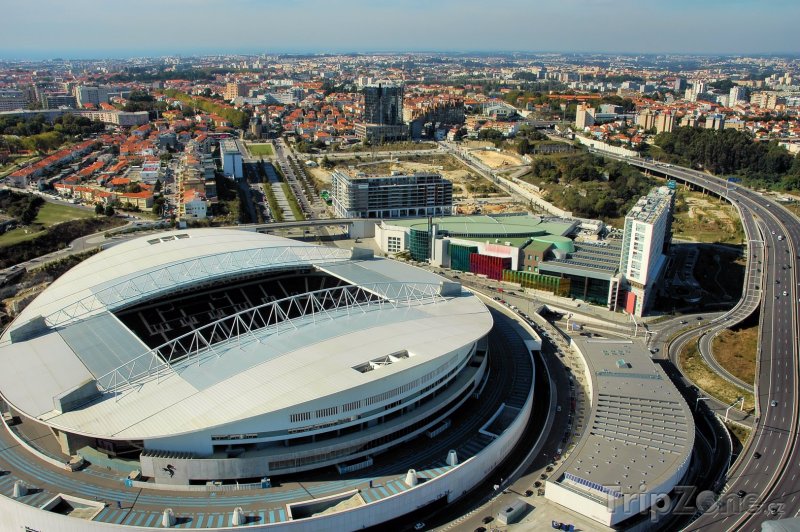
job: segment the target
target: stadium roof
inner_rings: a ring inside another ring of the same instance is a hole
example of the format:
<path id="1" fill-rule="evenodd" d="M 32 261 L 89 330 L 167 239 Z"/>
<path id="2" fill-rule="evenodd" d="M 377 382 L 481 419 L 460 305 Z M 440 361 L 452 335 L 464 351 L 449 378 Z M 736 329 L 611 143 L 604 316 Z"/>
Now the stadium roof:
<path id="1" fill-rule="evenodd" d="M 306 410 L 303 403 L 320 402 L 337 393 L 337 402 L 362 398 L 369 392 L 392 388 L 442 365 L 454 351 L 485 335 L 493 325 L 489 312 L 476 297 L 452 284 L 430 272 L 386 259 L 351 260 L 349 250 L 324 248 L 263 234 L 217 229 L 205 229 L 146 236 L 101 252 L 64 275 L 33 302 L 30 317 L 95 293 L 122 280 L 139 279 L 140 270 L 150 272 L 201 259 L 207 267 L 212 255 L 249 251 L 252 260 L 223 269 L 226 277 L 247 272 L 246 264 L 257 271 L 265 268 L 256 251 L 263 247 L 293 259 L 295 267 L 316 263 L 317 268 L 357 286 L 370 286 L 380 283 L 410 283 L 439 287 L 439 297 L 418 304 L 374 306 L 363 311 L 340 311 L 294 319 L 291 326 L 264 329 L 213 346 L 214 355 L 177 367 L 170 367 L 122 392 L 103 394 L 78 408 L 55 408 L 55 399 L 92 385 L 108 370 L 148 351 L 144 344 L 107 309 L 94 309 L 88 317 L 79 318 L 12 343 L 6 333 L 0 346 L 0 389 L 6 401 L 23 413 L 69 432 L 118 439 L 148 439 L 190 433 L 277 412 Z M 360 372 L 354 368 L 375 358 L 405 351 L 410 356 L 374 371 Z M 274 268 L 285 269 L 283 259 L 273 263 Z M 327 251 L 335 252 L 327 261 L 320 259 Z M 200 276 L 192 275 L 194 284 L 202 281 Z M 169 292 L 158 288 L 160 297 Z"/>
<path id="2" fill-rule="evenodd" d="M 63 275 L 21 312 L 10 329 L 11 331 L 38 316 L 46 317 L 50 325 L 60 325 L 108 310 L 114 310 L 167 291 L 174 291 L 179 285 L 190 285 L 220 277 L 229 277 L 240 272 L 249 272 L 273 268 L 283 265 L 318 264 L 350 260 L 350 250 L 320 247 L 310 244 L 252 232 L 221 229 L 196 229 L 162 233 L 137 238 L 112 247 L 84 261 Z"/>

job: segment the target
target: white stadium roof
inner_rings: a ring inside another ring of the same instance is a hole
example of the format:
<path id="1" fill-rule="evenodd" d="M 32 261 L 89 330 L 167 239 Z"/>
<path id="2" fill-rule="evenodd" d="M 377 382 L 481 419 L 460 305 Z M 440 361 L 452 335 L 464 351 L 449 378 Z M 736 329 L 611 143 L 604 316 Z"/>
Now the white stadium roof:
<path id="1" fill-rule="evenodd" d="M 11 329 L 37 316 L 43 316 L 52 324 L 58 325 L 102 311 L 115 309 L 147 296 L 176 289 L 180 283 L 192 284 L 203 278 L 226 277 L 237 272 L 303 264 L 316 264 L 349 260 L 349 250 L 322 247 L 255 232 L 218 229 L 196 229 L 187 231 L 176 231 L 143 237 L 120 244 L 84 261 L 55 281 L 47 290 L 20 313 Z"/>
<path id="2" fill-rule="evenodd" d="M 13 325 L 12 331 L 41 315 L 50 328 L 12 342 L 7 331 L 0 344 L 0 391 L 8 402 L 23 413 L 66 431 L 114 439 L 153 439 L 215 428 L 268 413 L 302 411 L 302 404 L 332 396 L 363 398 L 366 391 L 388 389 L 443 365 L 448 354 L 484 336 L 492 326 L 491 314 L 477 298 L 429 272 L 387 259 L 352 259 L 350 250 L 321 247 L 258 233 L 217 229 L 206 229 L 166 233 L 135 239 L 95 255 L 66 273 L 29 305 Z M 115 394 L 107 393 L 80 407 L 58 409 L 54 399 L 91 385 L 110 370 L 149 350 L 110 310 L 212 279 L 308 264 L 359 287 L 413 283 L 415 287 L 436 287 L 436 296 L 409 300 L 403 305 L 375 305 L 365 309 L 346 310 L 295 319 L 290 327 L 266 328 L 214 346 L 214 356 L 199 357 L 193 362 L 163 369 Z M 373 371 L 361 372 L 353 368 L 381 356 L 407 351 L 408 357 Z"/>

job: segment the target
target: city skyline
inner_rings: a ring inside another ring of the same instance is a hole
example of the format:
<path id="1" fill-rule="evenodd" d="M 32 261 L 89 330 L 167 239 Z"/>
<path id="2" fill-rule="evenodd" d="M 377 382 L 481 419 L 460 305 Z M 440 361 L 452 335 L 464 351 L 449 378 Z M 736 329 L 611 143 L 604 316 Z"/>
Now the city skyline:
<path id="1" fill-rule="evenodd" d="M 48 0 L 35 3 L 19 3 L 6 7 L 1 57 L 5 59 L 90 58 L 115 58 L 154 55 L 229 53 L 407 52 L 434 51 L 507 52 L 512 51 L 559 52 L 746 54 L 795 53 L 800 47 L 800 37 L 792 30 L 793 21 L 800 19 L 800 3 L 783 0 L 768 3 L 758 0 L 739 0 L 732 2 L 709 0 L 699 5 L 683 0 L 666 3 L 653 1 L 568 0 L 557 5 L 510 0 L 500 10 L 472 0 L 457 2 L 447 0 L 433 5 L 416 0 L 402 4 L 350 0 L 336 3 L 335 9 L 320 0 L 301 0 L 290 5 L 250 0 L 232 0 L 224 5 L 206 0 L 175 0 L 166 4 L 148 0 L 137 3 L 136 8 L 106 5 L 102 10 L 96 0 L 78 0 L 66 4 Z M 30 21 L 35 21 L 35 31 L 30 31 Z M 319 15 L 329 10 L 331 16 Z"/>

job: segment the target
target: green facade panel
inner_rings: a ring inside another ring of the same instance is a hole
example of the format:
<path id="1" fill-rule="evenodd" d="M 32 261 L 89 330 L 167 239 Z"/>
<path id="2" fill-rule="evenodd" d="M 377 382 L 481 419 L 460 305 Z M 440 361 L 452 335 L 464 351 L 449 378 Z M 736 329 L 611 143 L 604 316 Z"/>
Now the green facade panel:
<path id="1" fill-rule="evenodd" d="M 454 244 L 450 244 L 450 253 L 451 269 L 457 270 L 465 272 L 469 271 L 470 261 L 470 254 L 479 252 L 477 246 L 466 246 Z"/>
<path id="2" fill-rule="evenodd" d="M 530 288 L 552 292 L 557 295 L 566 295 L 570 289 L 570 280 L 554 276 L 525 271 L 503 270 L 503 281 L 517 283 L 524 288 Z"/>
<path id="3" fill-rule="evenodd" d="M 409 236 L 409 250 L 412 257 L 415 261 L 425 261 L 430 259 L 430 235 L 428 229 L 415 229 L 411 228 Z"/>

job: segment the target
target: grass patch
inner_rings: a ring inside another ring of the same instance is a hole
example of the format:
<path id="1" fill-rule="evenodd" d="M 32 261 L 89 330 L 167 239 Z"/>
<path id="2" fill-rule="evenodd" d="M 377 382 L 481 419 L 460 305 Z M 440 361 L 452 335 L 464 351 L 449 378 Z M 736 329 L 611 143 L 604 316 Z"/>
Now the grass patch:
<path id="1" fill-rule="evenodd" d="M 754 326 L 735 330 L 725 330 L 716 335 L 713 342 L 713 354 L 718 363 L 733 375 L 748 383 L 753 383 L 755 379 L 757 349 L 759 336 L 759 326 Z"/>
<path id="2" fill-rule="evenodd" d="M 0 248 L 3 247 L 13 245 L 33 239 L 44 233 L 44 231 L 41 226 L 32 225 L 24 228 L 16 228 L 0 235 Z"/>
<path id="3" fill-rule="evenodd" d="M 25 242 L 4 246 L 0 255 L 0 268 L 5 268 L 11 265 L 16 264 L 56 251 L 65 247 L 74 239 L 83 236 L 104 231 L 124 224 L 124 220 L 114 217 L 95 217 L 86 219 L 70 220 L 36 233 L 34 238 L 29 238 Z"/>
<path id="4" fill-rule="evenodd" d="M 738 440 L 739 444 L 740 444 L 742 448 L 747 441 L 752 431 L 735 423 L 724 423 L 724 424 L 731 434 L 731 435 L 734 440 Z"/>
<path id="5" fill-rule="evenodd" d="M 274 156 L 274 151 L 272 145 L 267 143 L 261 144 L 247 144 L 247 148 L 251 156 Z"/>
<path id="6" fill-rule="evenodd" d="M 269 183 L 262 183 L 262 189 L 267 200 L 273 222 L 280 222 L 284 221 L 283 213 L 278 203 L 273 190 Z"/>
<path id="7" fill-rule="evenodd" d="M 63 222 L 72 220 L 95 217 L 95 215 L 92 211 L 48 202 L 43 205 L 40 209 L 34 223 L 37 223 L 47 227 Z"/>
<path id="8" fill-rule="evenodd" d="M 297 221 L 301 221 L 306 220 L 302 210 L 299 205 L 295 195 L 293 191 L 289 185 L 285 181 L 280 183 L 288 202 L 291 210 L 294 216 Z"/>
<path id="9" fill-rule="evenodd" d="M 36 217 L 33 223 L 25 227 L 19 227 L 0 235 L 0 247 L 8 246 L 28 241 L 33 239 L 43 234 L 47 228 L 60 223 L 69 221 L 95 217 L 93 212 L 73 207 L 46 202 L 39 209 Z"/>
<path id="10" fill-rule="evenodd" d="M 755 406 L 753 394 L 729 382 L 718 375 L 704 362 L 697 348 L 697 339 L 696 337 L 685 344 L 679 355 L 680 370 L 703 391 L 725 404 L 731 404 L 740 396 L 744 396 L 744 411 L 751 411 Z"/>

